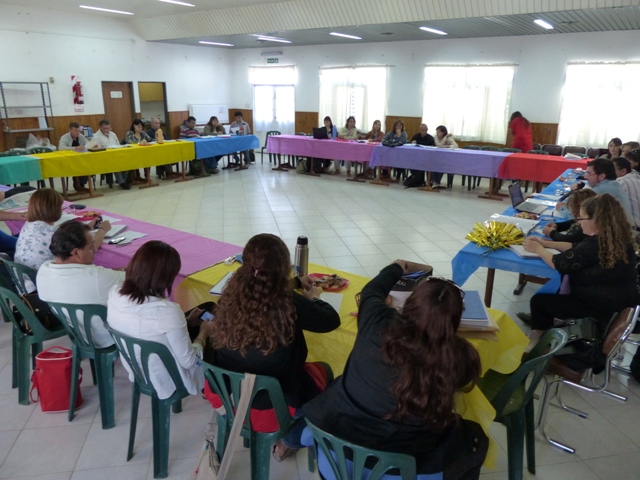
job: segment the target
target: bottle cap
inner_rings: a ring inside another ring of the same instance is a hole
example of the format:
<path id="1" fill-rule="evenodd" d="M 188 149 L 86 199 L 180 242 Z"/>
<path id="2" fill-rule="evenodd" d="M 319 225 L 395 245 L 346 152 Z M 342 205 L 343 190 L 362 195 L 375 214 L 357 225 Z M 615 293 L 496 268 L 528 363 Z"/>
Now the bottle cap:
<path id="1" fill-rule="evenodd" d="M 297 240 L 297 245 L 308 245 L 308 238 L 305 236 L 299 236 Z"/>

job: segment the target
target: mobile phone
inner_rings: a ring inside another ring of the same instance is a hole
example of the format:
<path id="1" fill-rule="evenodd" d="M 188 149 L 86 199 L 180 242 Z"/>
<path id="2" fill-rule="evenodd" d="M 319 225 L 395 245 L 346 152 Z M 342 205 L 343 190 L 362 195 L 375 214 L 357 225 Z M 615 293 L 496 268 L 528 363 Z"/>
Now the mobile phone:
<path id="1" fill-rule="evenodd" d="M 202 321 L 209 322 L 213 321 L 215 317 L 213 314 L 207 311 L 205 311 L 200 317 Z"/>
<path id="2" fill-rule="evenodd" d="M 118 244 L 122 242 L 127 238 L 123 236 L 124 237 L 119 237 L 111 239 L 108 243 L 111 244 Z"/>
<path id="3" fill-rule="evenodd" d="M 103 216 L 97 216 L 96 219 L 94 226 L 94 229 L 98 229 L 103 220 L 102 217 Z"/>

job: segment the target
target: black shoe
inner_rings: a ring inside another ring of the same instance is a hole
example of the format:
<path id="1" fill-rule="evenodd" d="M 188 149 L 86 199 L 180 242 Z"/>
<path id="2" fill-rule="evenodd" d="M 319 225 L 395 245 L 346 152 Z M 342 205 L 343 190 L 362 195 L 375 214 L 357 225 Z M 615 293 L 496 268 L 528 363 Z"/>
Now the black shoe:
<path id="1" fill-rule="evenodd" d="M 118 185 L 125 190 L 130 190 L 131 188 L 132 187 L 128 184 L 126 183 L 122 183 Z"/>
<path id="2" fill-rule="evenodd" d="M 531 325 L 532 318 L 530 313 L 521 312 L 517 312 L 516 315 L 521 321 L 527 325 Z"/>

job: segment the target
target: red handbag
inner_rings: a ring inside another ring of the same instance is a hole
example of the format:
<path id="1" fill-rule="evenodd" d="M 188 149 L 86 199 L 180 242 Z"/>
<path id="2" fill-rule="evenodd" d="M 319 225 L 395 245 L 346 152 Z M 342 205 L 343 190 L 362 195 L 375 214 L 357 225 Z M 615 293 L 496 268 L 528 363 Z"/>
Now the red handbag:
<path id="1" fill-rule="evenodd" d="M 42 412 L 61 412 L 69 410 L 73 352 L 69 349 L 57 346 L 53 346 L 36 355 L 36 366 L 31 378 L 32 384 L 30 395 L 31 401 L 38 402 L 38 396 Z M 82 379 L 82 369 L 77 380 L 78 385 L 75 409 L 79 408 L 83 401 L 80 386 Z M 34 390 L 36 390 L 37 395 L 34 399 Z"/>

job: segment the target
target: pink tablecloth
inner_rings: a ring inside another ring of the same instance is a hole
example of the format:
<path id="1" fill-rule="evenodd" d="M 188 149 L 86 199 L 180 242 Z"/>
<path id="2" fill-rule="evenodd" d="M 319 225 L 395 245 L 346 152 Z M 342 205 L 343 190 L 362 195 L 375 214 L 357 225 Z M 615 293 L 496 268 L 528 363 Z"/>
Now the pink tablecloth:
<path id="1" fill-rule="evenodd" d="M 270 153 L 281 154 L 338 160 L 345 160 L 359 162 L 369 162 L 374 148 L 376 144 L 359 143 L 355 141 L 329 140 L 320 140 L 305 136 L 289 135 L 280 135 L 276 136 L 270 136 L 268 140 L 267 151 Z"/>
<path id="2" fill-rule="evenodd" d="M 103 243 L 95 256 L 95 264 L 109 268 L 118 268 L 125 267 L 141 245 L 150 240 L 161 240 L 173 246 L 180 253 L 181 261 L 181 268 L 174 284 L 174 288 L 188 276 L 228 257 L 242 252 L 243 247 L 237 246 L 196 235 L 115 214 L 98 209 L 91 208 L 92 210 L 101 212 L 112 217 L 122 219 L 116 224 L 124 224 L 128 227 L 127 231 L 133 231 L 147 234 L 147 236 L 135 240 L 129 245 L 120 247 Z M 25 221 L 7 221 L 6 223 L 13 234 L 18 233 Z"/>

